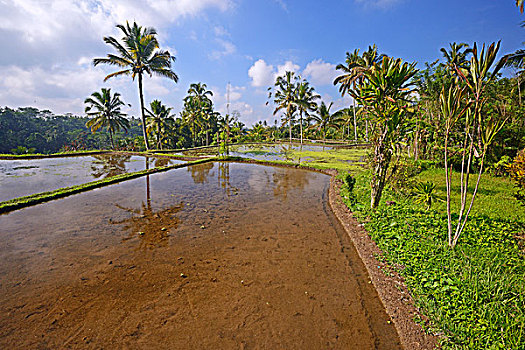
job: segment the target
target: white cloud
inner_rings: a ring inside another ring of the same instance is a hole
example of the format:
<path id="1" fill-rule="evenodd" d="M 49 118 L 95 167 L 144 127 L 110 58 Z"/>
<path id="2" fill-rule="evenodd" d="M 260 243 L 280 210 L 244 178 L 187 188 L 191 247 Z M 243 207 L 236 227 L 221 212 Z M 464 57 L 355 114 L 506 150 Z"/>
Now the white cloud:
<path id="1" fill-rule="evenodd" d="M 103 83 L 104 76 L 111 71 L 109 67 L 92 67 L 92 57 L 104 57 L 109 49 L 102 39 L 103 35 L 120 37 L 120 32 L 114 24 L 135 20 L 142 26 L 153 26 L 158 29 L 161 48 L 169 50 L 172 55 L 176 55 L 176 50 L 166 46 L 167 31 L 170 25 L 186 17 L 195 17 L 207 10 L 225 11 L 232 8 L 235 0 L 48 0 L 0 0 L 0 45 L 2 52 L 0 59 L 0 100 L 3 105 L 17 106 L 28 105 L 52 110 L 58 113 L 70 112 L 83 113 L 83 101 L 88 95 L 104 86 L 110 86 L 122 93 L 124 101 L 133 104 L 135 109 L 138 103 L 136 83 L 132 83 L 129 77 L 111 79 L 108 83 Z M 157 78 L 144 80 L 146 101 L 151 97 L 165 96 L 174 90 L 173 82 Z M 236 50 L 232 43 L 220 42 L 222 48 L 219 55 L 226 55 Z"/>
<path id="2" fill-rule="evenodd" d="M 281 65 L 280 64 L 277 68 L 277 71 L 275 77 L 280 76 L 284 76 L 287 71 L 296 72 L 300 69 L 300 66 L 299 66 L 295 64 L 291 61 L 286 61 L 285 64 Z"/>
<path id="3" fill-rule="evenodd" d="M 235 53 L 236 51 L 236 47 L 232 42 L 218 38 L 215 40 L 220 47 L 220 50 L 214 50 L 208 57 L 212 60 L 216 60 L 220 59 L 225 56 L 227 56 Z"/>
<path id="4" fill-rule="evenodd" d="M 283 65 L 278 65 L 275 69 L 273 65 L 268 64 L 262 59 L 260 59 L 252 65 L 248 71 L 248 75 L 252 80 L 252 86 L 259 87 L 266 87 L 272 85 L 275 81 L 278 76 L 283 76 L 287 71 L 291 71 L 296 72 L 301 68 L 297 65 L 290 61 L 286 61 Z"/>
<path id="5" fill-rule="evenodd" d="M 273 84 L 274 80 L 274 68 L 272 65 L 268 65 L 263 59 L 260 59 L 254 63 L 250 68 L 248 72 L 249 77 L 252 79 L 252 86 L 259 87 L 265 87 Z"/>
<path id="6" fill-rule="evenodd" d="M 21 106 L 32 106 L 43 109 L 50 109 L 58 113 L 62 113 L 71 112 L 79 114 L 83 112 L 83 100 L 93 92 L 99 88 L 100 84 L 101 69 L 91 67 L 79 72 L 75 70 L 68 70 L 48 71 L 38 67 L 30 68 L 26 69 L 14 66 L 0 67 L 0 76 L 4 77 L 0 81 L 0 101 L 6 102 L 14 107 Z"/>
<path id="7" fill-rule="evenodd" d="M 325 62 L 321 59 L 317 59 L 307 64 L 307 65 L 303 72 L 303 75 L 309 78 L 311 82 L 315 85 L 329 85 L 333 84 L 334 79 L 338 76 L 336 69 L 336 65 L 329 63 Z"/>
<path id="8" fill-rule="evenodd" d="M 218 26 L 214 27 L 214 32 L 217 37 L 229 37 L 230 35 L 230 33 L 222 26 Z"/>

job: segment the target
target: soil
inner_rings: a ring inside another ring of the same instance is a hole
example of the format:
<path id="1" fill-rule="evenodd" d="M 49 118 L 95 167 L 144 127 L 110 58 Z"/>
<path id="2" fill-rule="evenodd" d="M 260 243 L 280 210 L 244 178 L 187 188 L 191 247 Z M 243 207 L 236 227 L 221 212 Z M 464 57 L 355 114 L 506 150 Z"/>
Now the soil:
<path id="1" fill-rule="evenodd" d="M 331 180 L 329 200 L 332 210 L 343 225 L 366 268 L 369 277 L 377 291 L 384 306 L 394 323 L 404 349 L 435 349 L 438 345 L 438 338 L 432 334 L 426 333 L 418 323 L 414 319 L 419 319 L 426 323 L 427 318 L 420 313 L 407 289 L 402 277 L 386 263 L 377 259 L 382 253 L 366 231 L 352 215 L 350 211 L 342 201 L 340 194 L 341 183 L 333 176 Z"/>
<path id="2" fill-rule="evenodd" d="M 329 176 L 300 169 L 280 168 L 249 164 L 207 163 L 124 182 L 0 216 L 0 349 L 98 349 L 102 348 L 143 349 L 398 349 L 409 343 L 397 334 L 400 318 L 407 315 L 393 311 L 385 299 L 376 275 L 365 267 L 349 236 L 334 215 L 328 204 Z"/>

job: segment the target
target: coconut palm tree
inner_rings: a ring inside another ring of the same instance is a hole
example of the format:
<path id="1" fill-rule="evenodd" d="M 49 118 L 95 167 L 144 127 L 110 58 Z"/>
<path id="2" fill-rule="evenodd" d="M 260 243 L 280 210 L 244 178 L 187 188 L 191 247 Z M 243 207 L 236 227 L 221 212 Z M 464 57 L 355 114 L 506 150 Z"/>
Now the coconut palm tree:
<path id="1" fill-rule="evenodd" d="M 299 113 L 300 121 L 300 139 L 301 145 L 303 142 L 303 115 L 307 117 L 311 114 L 309 113 L 317 110 L 317 105 L 316 100 L 321 98 L 321 96 L 315 93 L 315 89 L 306 81 L 304 80 L 300 82 L 297 88 L 297 95 L 294 104 Z"/>
<path id="2" fill-rule="evenodd" d="M 207 85 L 203 83 L 192 83 L 188 91 L 188 95 L 184 99 L 184 108 L 182 114 L 183 119 L 188 126 L 189 126 L 192 133 L 193 147 L 196 143 L 197 126 L 204 126 L 206 129 L 206 139 L 208 139 L 209 120 L 210 116 L 213 112 L 213 104 L 210 98 L 213 94 L 213 92 L 207 89 Z"/>
<path id="3" fill-rule="evenodd" d="M 333 104 L 332 102 L 327 106 L 324 101 L 323 101 L 317 110 L 317 113 L 310 116 L 315 123 L 312 127 L 315 130 L 322 133 L 323 137 L 323 141 L 326 140 L 326 134 L 327 128 L 335 126 L 330 110 Z"/>
<path id="4" fill-rule="evenodd" d="M 354 131 L 355 139 L 357 139 L 356 102 L 357 95 L 353 92 L 356 85 L 361 84 L 366 77 L 366 73 L 374 68 L 374 64 L 379 63 L 385 55 L 378 53 L 376 45 L 372 45 L 360 56 L 360 50 L 356 49 L 351 53 L 347 52 L 346 57 L 345 64 L 338 64 L 335 68 L 343 73 L 334 80 L 334 85 L 340 84 L 339 90 L 342 97 L 346 94 L 350 95 L 352 97 L 354 122 Z M 368 120 L 366 120 L 366 128 L 368 131 Z M 368 132 L 367 134 L 367 142 L 368 140 Z"/>
<path id="5" fill-rule="evenodd" d="M 277 77 L 274 87 L 274 96 L 273 101 L 276 105 L 276 108 L 273 113 L 274 115 L 281 110 L 285 110 L 284 123 L 289 122 L 289 133 L 290 143 L 292 140 L 292 126 L 294 114 L 297 109 L 296 104 L 299 77 L 295 76 L 294 72 L 287 71 L 284 76 Z M 269 96 L 271 99 L 271 92 Z"/>
<path id="6" fill-rule="evenodd" d="M 468 68 L 469 63 L 468 56 L 472 53 L 472 49 L 466 43 L 462 43 L 458 44 L 455 42 L 449 44 L 450 49 L 442 48 L 439 50 L 442 52 L 443 56 L 446 61 L 445 65 L 450 73 L 456 81 L 459 81 L 459 77 L 457 73 L 457 69 L 464 69 Z"/>
<path id="7" fill-rule="evenodd" d="M 142 79 L 144 74 L 153 75 L 167 78 L 178 83 L 178 77 L 176 73 L 171 70 L 171 65 L 175 58 L 167 51 L 159 50 L 159 44 L 156 38 L 156 30 L 153 28 L 144 28 L 140 26 L 135 22 L 131 26 L 127 21 L 125 25 L 116 25 L 122 31 L 123 36 L 120 42 L 113 37 L 104 37 L 104 42 L 112 46 L 117 52 L 117 54 L 108 54 L 106 58 L 95 58 L 93 61 L 94 66 L 101 64 L 105 64 L 117 66 L 122 69 L 106 76 L 104 81 L 117 76 L 126 75 L 131 76 L 134 81 L 137 77 L 138 83 L 143 133 L 146 149 L 149 149 L 147 137 L 143 91 L 143 83 Z"/>
<path id="8" fill-rule="evenodd" d="M 121 129 L 126 131 L 130 126 L 129 120 L 125 118 L 126 114 L 121 112 L 121 106 L 126 105 L 120 99 L 120 94 L 118 93 L 111 95 L 111 89 L 102 88 L 100 92 L 95 92 L 89 97 L 84 100 L 85 105 L 86 103 L 85 112 L 91 119 L 86 123 L 86 127 L 90 128 L 93 133 L 100 129 L 106 127 L 109 133 L 112 148 L 114 148 L 113 134 Z"/>
<path id="9" fill-rule="evenodd" d="M 350 136 L 350 129 L 349 125 L 352 121 L 352 116 L 354 116 L 353 120 L 354 124 L 354 141 L 357 141 L 357 128 L 355 114 L 355 110 L 353 114 L 351 110 L 352 109 L 354 108 L 343 108 L 334 113 L 333 116 L 334 122 L 342 127 L 342 139 L 344 139 L 345 135 L 345 127 L 349 128 L 348 129 L 348 136 Z"/>
<path id="10" fill-rule="evenodd" d="M 166 133 L 169 128 L 169 125 L 174 122 L 174 117 L 170 114 L 172 109 L 165 106 L 159 100 L 155 100 L 150 103 L 151 110 L 147 110 L 148 116 L 146 120 L 146 130 L 148 134 L 151 133 L 155 135 L 156 141 L 156 145 L 157 149 L 162 149 L 162 138 Z"/>

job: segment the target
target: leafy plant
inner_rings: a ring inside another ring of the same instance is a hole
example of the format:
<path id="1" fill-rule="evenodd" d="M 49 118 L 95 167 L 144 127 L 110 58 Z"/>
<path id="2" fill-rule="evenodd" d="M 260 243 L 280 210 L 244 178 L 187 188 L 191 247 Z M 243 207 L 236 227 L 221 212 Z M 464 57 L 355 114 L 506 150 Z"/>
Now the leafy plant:
<path id="1" fill-rule="evenodd" d="M 512 158 L 506 155 L 503 155 L 498 162 L 494 163 L 488 170 L 488 171 L 491 175 L 498 176 L 504 176 L 509 174 L 508 170 L 512 162 Z"/>
<path id="2" fill-rule="evenodd" d="M 448 243 L 451 248 L 455 247 L 467 223 L 479 186 L 480 181 L 484 168 L 484 164 L 488 150 L 497 134 L 502 128 L 506 120 L 501 118 L 499 114 L 486 114 L 484 110 L 487 102 L 487 88 L 496 77 L 499 71 L 503 66 L 504 60 L 498 62 L 491 73 L 490 69 L 495 62 L 500 43 L 492 43 L 485 51 L 485 44 L 479 52 L 476 43 L 472 50 L 472 56 L 468 66 L 453 65 L 454 70 L 453 74 L 457 74 L 462 80 L 455 80 L 447 90 L 444 86 L 440 95 L 441 112 L 445 121 L 444 153 L 447 194 Z M 461 156 L 461 203 L 457 220 L 452 218 L 451 205 L 451 188 L 450 173 L 453 167 L 449 162 L 449 142 L 454 142 L 452 131 L 456 126 L 465 131 L 455 142 Z M 477 179 L 469 201 L 469 179 L 476 158 L 478 165 Z M 456 228 L 453 230 L 453 221 L 456 221 Z"/>
<path id="3" fill-rule="evenodd" d="M 435 201 L 440 200 L 437 196 L 435 192 L 436 185 L 429 181 L 424 182 L 417 182 L 413 189 L 413 195 L 415 198 L 415 204 L 425 204 L 427 212 L 431 207 Z"/>
<path id="4" fill-rule="evenodd" d="M 16 155 L 32 154 L 35 153 L 36 149 L 34 148 L 28 148 L 24 146 L 17 146 L 17 148 L 11 149 L 11 152 Z"/>
<path id="5" fill-rule="evenodd" d="M 511 164 L 507 168 L 511 177 L 515 182 L 515 186 L 516 190 L 515 197 L 525 205 L 525 149 L 519 153 Z"/>

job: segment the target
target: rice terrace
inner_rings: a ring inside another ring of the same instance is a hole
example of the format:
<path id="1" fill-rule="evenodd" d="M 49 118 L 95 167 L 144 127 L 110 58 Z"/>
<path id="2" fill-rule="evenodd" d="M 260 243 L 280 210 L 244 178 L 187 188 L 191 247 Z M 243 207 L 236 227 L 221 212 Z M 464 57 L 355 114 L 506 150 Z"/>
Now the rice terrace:
<path id="1" fill-rule="evenodd" d="M 9 0 L 0 2 L 0 37 L 5 38 L 0 60 L 0 349 L 525 349 L 525 117 L 524 0 L 480 1 L 350 0 L 341 2 L 216 0 L 179 1 L 109 0 Z"/>

